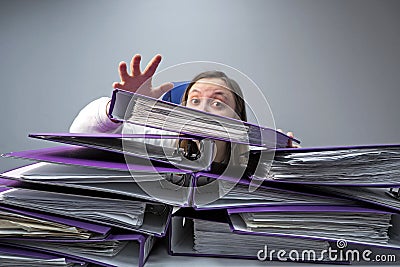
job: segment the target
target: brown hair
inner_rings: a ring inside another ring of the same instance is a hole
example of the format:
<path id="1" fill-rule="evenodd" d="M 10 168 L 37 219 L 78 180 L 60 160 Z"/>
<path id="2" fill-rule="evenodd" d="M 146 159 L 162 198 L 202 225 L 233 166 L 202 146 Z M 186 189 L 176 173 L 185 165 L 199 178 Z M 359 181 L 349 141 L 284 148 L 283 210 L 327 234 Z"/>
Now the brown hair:
<path id="1" fill-rule="evenodd" d="M 228 89 L 230 89 L 234 96 L 235 102 L 235 112 L 239 117 L 243 121 L 247 121 L 247 117 L 243 95 L 242 91 L 240 87 L 236 81 L 228 77 L 224 72 L 218 71 L 207 71 L 199 74 L 192 79 L 188 85 L 182 97 L 181 102 L 182 105 L 186 105 L 187 100 L 188 98 L 189 92 L 192 87 L 198 80 L 206 78 L 218 78 L 224 81 Z"/>

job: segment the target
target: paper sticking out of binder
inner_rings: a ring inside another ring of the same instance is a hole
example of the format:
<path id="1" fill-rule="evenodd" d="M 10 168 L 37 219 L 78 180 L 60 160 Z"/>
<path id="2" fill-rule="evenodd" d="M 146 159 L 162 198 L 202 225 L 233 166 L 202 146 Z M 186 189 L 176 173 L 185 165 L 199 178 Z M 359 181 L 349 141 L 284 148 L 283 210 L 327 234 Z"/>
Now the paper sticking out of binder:
<path id="1" fill-rule="evenodd" d="M 387 193 L 391 196 L 399 200 L 400 200 L 400 188 L 390 188 L 388 192 Z"/>
<path id="2" fill-rule="evenodd" d="M 231 118 L 220 116 L 157 99 L 133 93 L 118 89 L 114 89 L 109 114 L 112 119 L 144 126 L 196 137 L 218 140 L 260 147 L 264 147 L 272 149 L 286 147 L 290 138 L 298 144 L 299 141 L 288 136 L 273 129 Z"/>

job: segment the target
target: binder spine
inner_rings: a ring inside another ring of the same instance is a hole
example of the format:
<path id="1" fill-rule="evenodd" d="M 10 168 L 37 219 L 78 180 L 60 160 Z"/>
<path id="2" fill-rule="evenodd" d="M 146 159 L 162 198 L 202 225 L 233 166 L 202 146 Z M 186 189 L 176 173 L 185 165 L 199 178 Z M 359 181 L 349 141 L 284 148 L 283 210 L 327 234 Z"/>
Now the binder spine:
<path id="1" fill-rule="evenodd" d="M 186 174 L 189 184 L 190 188 L 188 198 L 188 205 L 189 207 L 193 207 L 194 205 L 194 196 L 195 184 L 195 180 L 196 180 L 193 174 Z"/>
<path id="2" fill-rule="evenodd" d="M 149 254 L 153 247 L 156 240 L 154 236 L 148 236 L 145 241 L 144 243 L 143 258 L 143 264 L 145 263 L 149 255 Z"/>

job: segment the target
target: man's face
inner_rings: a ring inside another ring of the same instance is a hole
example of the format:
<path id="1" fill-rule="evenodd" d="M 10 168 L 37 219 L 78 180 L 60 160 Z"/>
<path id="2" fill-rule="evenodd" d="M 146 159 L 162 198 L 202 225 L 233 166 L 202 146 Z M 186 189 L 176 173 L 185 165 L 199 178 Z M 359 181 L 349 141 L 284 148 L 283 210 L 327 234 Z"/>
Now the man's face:
<path id="1" fill-rule="evenodd" d="M 218 78 L 204 78 L 197 81 L 191 88 L 189 92 L 187 101 L 186 106 L 195 109 L 218 115 L 233 118 L 239 118 L 235 113 L 235 109 L 236 107 L 234 94 L 227 87 L 224 81 Z"/>

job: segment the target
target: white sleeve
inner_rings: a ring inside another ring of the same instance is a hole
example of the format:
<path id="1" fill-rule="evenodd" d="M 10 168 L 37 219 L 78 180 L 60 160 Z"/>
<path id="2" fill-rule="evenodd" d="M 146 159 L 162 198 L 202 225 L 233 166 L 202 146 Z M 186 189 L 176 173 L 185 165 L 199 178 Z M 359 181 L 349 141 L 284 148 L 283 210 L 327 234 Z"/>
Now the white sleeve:
<path id="1" fill-rule="evenodd" d="M 111 98 L 106 97 L 102 97 L 95 100 L 90 103 L 82 109 L 74 120 L 70 127 L 69 131 L 72 133 L 120 133 L 122 130 L 122 123 L 115 123 L 110 120 L 107 115 L 106 111 L 107 105 Z"/>

